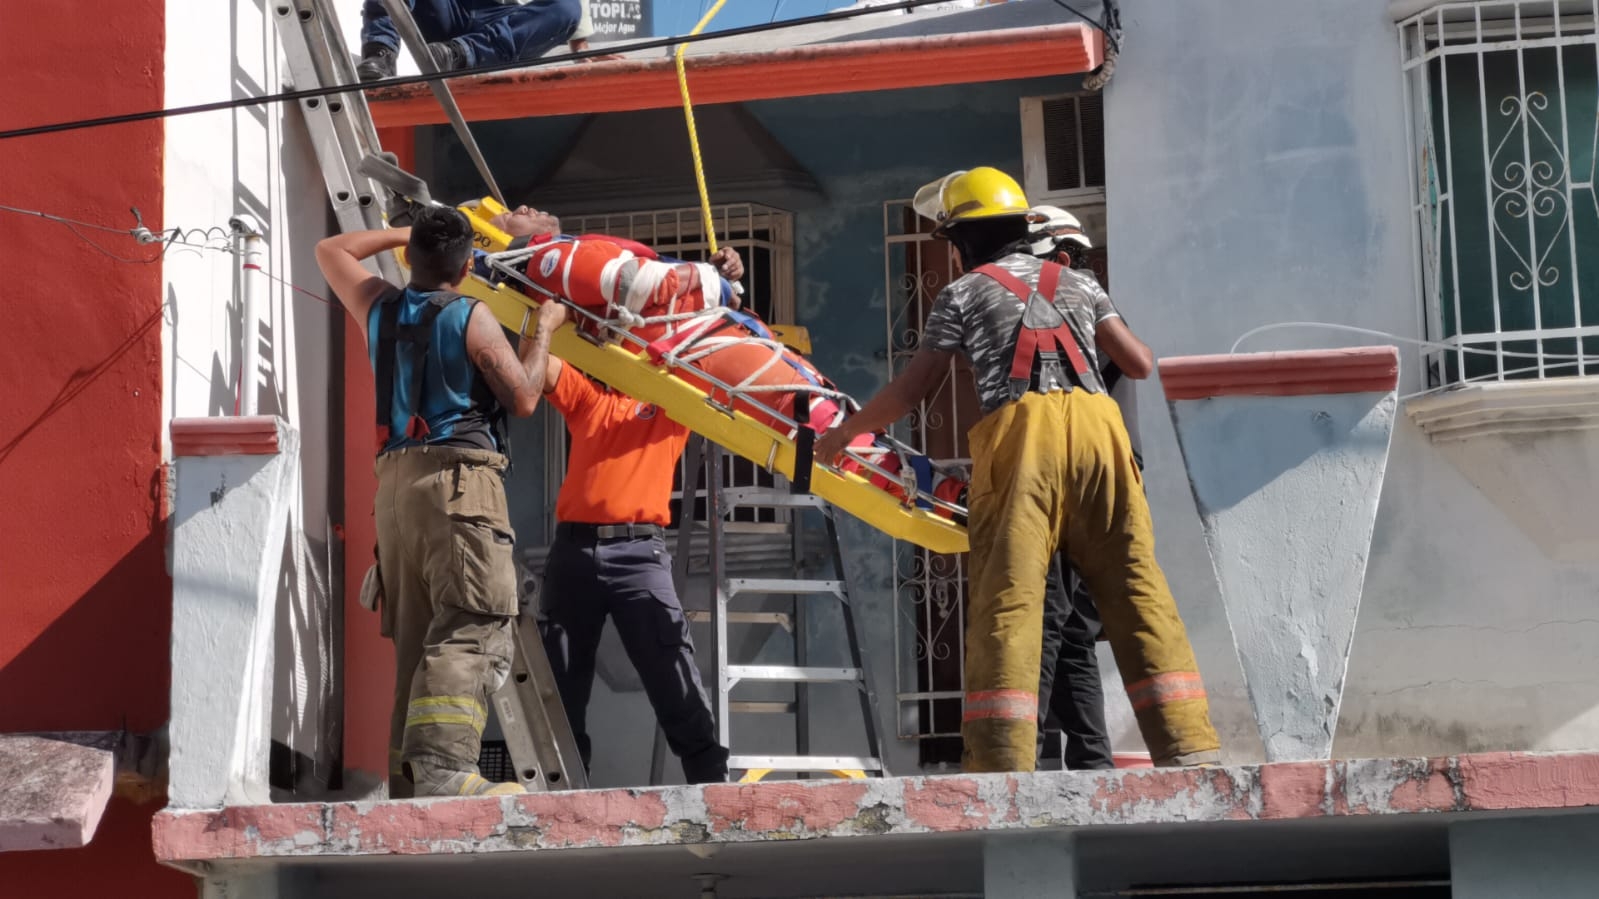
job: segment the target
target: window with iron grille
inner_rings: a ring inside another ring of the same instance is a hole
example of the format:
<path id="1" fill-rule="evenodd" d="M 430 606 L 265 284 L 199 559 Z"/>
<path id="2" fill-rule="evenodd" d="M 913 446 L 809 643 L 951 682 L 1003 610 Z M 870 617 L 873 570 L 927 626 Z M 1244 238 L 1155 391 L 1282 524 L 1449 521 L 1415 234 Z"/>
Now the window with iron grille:
<path id="1" fill-rule="evenodd" d="M 1427 339 L 1448 346 L 1428 355 L 1429 386 L 1599 374 L 1599 198 L 1595 194 L 1596 153 L 1599 149 L 1599 42 L 1595 28 L 1597 0 L 1481 0 L 1437 5 L 1400 23 L 1408 118 L 1412 127 L 1410 175 L 1419 260 L 1418 289 Z"/>

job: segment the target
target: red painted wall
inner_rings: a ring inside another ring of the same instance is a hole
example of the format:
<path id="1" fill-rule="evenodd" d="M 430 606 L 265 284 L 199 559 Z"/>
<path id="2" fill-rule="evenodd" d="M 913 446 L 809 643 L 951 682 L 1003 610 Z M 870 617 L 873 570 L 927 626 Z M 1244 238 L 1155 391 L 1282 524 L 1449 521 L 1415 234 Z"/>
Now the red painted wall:
<path id="1" fill-rule="evenodd" d="M 113 260 L 60 225 L 0 211 L 0 270 L 6 275 L 0 378 L 0 603 L 0 732 L 67 729 L 151 731 L 167 720 L 171 588 L 165 565 L 166 525 L 164 473 L 160 455 L 162 291 L 160 264 L 129 264 Z M 0 129 L 154 108 L 163 102 L 164 0 L 58 0 L 48 3 L 0 2 L 0 56 L 7 64 L 0 90 Z M 130 206 L 138 206 L 150 227 L 160 227 L 163 125 L 156 122 L 0 142 L 0 203 L 131 228 Z M 148 818 L 155 808 L 113 801 L 89 849 L 0 854 L 0 893 L 19 896 L 193 896 L 190 878 L 153 862 Z M 150 252 L 120 234 L 85 232 L 112 254 L 148 258 Z"/>
<path id="2" fill-rule="evenodd" d="M 359 589 L 367 568 L 372 564 L 376 537 L 372 509 L 377 485 L 374 472 L 375 438 L 375 389 L 367 350 L 359 330 L 347 319 L 344 331 L 345 377 L 344 423 L 345 547 L 345 689 L 344 766 L 377 777 L 386 776 L 388 731 L 395 684 L 395 663 L 392 643 L 380 636 L 376 616 L 359 606 Z M 415 170 L 415 128 L 381 129 L 379 136 L 384 149 L 394 152 L 402 169 Z"/>

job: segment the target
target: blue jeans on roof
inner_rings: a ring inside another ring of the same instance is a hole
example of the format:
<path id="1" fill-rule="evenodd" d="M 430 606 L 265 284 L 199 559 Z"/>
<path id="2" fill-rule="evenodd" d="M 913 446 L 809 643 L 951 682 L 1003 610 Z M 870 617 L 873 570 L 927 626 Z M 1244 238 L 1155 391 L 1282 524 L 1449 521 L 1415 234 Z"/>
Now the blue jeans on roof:
<path id="1" fill-rule="evenodd" d="M 406 0 L 420 31 L 428 42 L 453 41 L 463 49 L 468 66 L 475 66 L 535 59 L 569 39 L 581 16 L 580 0 L 531 0 L 525 3 L 504 4 L 494 0 Z M 400 44 L 397 31 L 381 0 L 365 0 L 363 7 L 362 45 L 377 44 L 397 50 Z"/>

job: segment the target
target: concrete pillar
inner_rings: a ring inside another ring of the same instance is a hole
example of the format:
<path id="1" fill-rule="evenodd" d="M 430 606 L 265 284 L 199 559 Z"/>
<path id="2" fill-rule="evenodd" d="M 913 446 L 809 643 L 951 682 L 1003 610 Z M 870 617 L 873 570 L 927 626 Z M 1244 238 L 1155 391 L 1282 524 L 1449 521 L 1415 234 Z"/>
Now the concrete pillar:
<path id="1" fill-rule="evenodd" d="M 1074 899 L 1078 896 L 1075 839 L 1070 833 L 1046 832 L 1008 836 L 993 836 L 985 843 L 983 857 L 984 896 L 988 899 L 1034 899 L 1045 895 L 1054 899 Z"/>
<path id="2" fill-rule="evenodd" d="M 1599 887 L 1599 814 L 1576 815 L 1553 815 L 1535 818 L 1484 820 L 1452 824 L 1449 831 L 1452 899 L 1592 899 Z"/>
<path id="3" fill-rule="evenodd" d="M 173 549 L 173 599 L 169 802 L 174 808 L 207 808 L 269 802 L 268 770 L 275 605 L 289 514 L 298 485 L 298 433 L 283 421 L 272 417 L 174 419 L 171 435 L 176 472 Z"/>
<path id="4" fill-rule="evenodd" d="M 1398 352 L 1391 347 L 1161 359 L 1161 377 L 1268 761 L 1321 760 L 1330 756 L 1397 406 Z"/>

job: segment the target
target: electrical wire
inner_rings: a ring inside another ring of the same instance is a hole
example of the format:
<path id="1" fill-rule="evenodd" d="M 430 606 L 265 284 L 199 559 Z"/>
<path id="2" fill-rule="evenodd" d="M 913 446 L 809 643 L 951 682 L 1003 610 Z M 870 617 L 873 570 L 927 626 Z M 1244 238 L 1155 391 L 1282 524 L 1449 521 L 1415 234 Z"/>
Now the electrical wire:
<path id="1" fill-rule="evenodd" d="M 1119 53 L 1120 48 L 1118 35 L 1114 34 L 1112 28 L 1107 28 L 1105 23 L 1091 17 L 1061 0 L 1052 0 L 1055 4 L 1074 16 L 1091 25 L 1105 35 L 1112 51 Z M 1105 18 L 1110 18 L 1110 12 L 1115 4 L 1107 0 L 1107 9 Z"/>
<path id="2" fill-rule="evenodd" d="M 232 232 L 222 226 L 210 226 L 203 228 L 185 228 L 177 227 L 158 232 L 151 232 L 140 223 L 135 229 L 122 229 L 44 212 L 0 203 L 0 211 L 41 219 L 63 225 L 82 241 L 109 258 L 121 263 L 144 265 L 159 261 L 174 247 L 217 252 L 237 256 L 237 251 L 231 246 L 216 246 L 214 241 L 231 240 Z M 161 249 L 149 258 L 132 258 L 121 256 L 89 237 L 79 228 L 86 228 L 133 237 L 141 243 L 160 243 Z M 299 286 L 259 266 L 252 266 L 252 269 L 290 289 L 329 306 L 337 305 L 334 301 Z M 207 242 L 198 243 L 193 240 L 197 235 Z"/>
<path id="3" fill-rule="evenodd" d="M 372 91 L 515 70 L 526 70 L 581 61 L 617 53 L 669 48 L 684 44 L 780 31 L 815 24 L 842 21 L 868 15 L 908 10 L 944 2 L 948 0 L 904 0 L 895 4 L 840 10 L 800 18 L 730 28 L 688 36 L 674 36 L 620 45 L 610 45 L 577 53 L 529 61 L 517 60 L 439 73 L 402 76 L 356 85 L 344 84 L 274 93 L 207 103 L 59 122 L 0 131 L 0 140 L 5 140 L 240 108 L 316 98 L 359 91 Z M 1114 47 L 1117 43 L 1102 24 L 1068 6 L 1061 0 L 1055 2 L 1106 35 Z"/>
<path id="4" fill-rule="evenodd" d="M 1229 350 L 1229 354 L 1236 354 L 1240 345 L 1253 336 L 1271 331 L 1292 328 L 1315 328 L 1340 331 L 1390 339 L 1411 345 L 1452 352 L 1471 353 L 1503 357 L 1511 357 L 1535 359 L 1560 359 L 1580 362 L 1586 360 L 1599 361 L 1599 356 L 1551 353 L 1527 353 L 1511 351 L 1483 349 L 1410 338 L 1384 331 L 1340 324 L 1311 321 L 1294 321 L 1268 324 L 1247 331 L 1237 339 Z M 1519 338 L 1502 342 L 1525 342 L 1581 338 Z"/>

